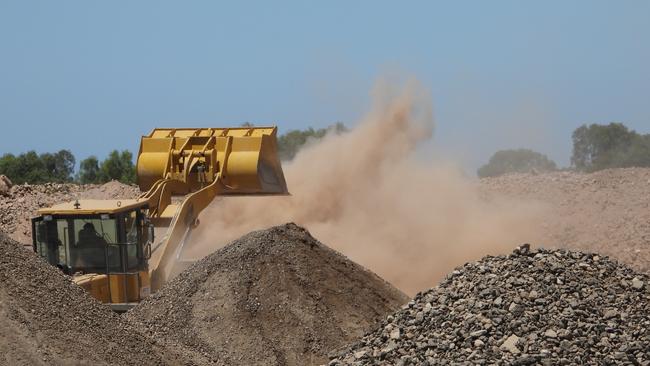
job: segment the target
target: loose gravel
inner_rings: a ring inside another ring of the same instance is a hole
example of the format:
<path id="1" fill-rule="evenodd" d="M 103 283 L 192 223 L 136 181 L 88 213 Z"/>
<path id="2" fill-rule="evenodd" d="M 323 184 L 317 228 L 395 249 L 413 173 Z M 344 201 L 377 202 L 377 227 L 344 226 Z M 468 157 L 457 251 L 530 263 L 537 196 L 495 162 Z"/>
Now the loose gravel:
<path id="1" fill-rule="evenodd" d="M 304 229 L 292 223 L 263 230 L 255 231 L 244 236 L 196 263 L 170 282 L 160 291 L 126 314 L 129 320 L 153 338 L 166 340 L 170 348 L 184 350 L 184 354 L 191 356 L 195 364 L 260 365 L 314 365 L 327 361 L 327 353 L 359 338 L 377 322 L 407 302 L 408 298 L 401 292 L 374 274 L 320 243 Z"/>
<path id="2" fill-rule="evenodd" d="M 490 256 L 456 269 L 435 288 L 420 293 L 401 310 L 387 317 L 377 328 L 340 353 L 332 355 L 331 365 L 532 365 L 619 364 L 650 365 L 650 277 L 606 257 L 573 251 L 540 249 L 532 251 L 525 245 L 508 256 Z"/>
<path id="3" fill-rule="evenodd" d="M 136 330 L 108 307 L 99 303 L 56 268 L 43 261 L 33 253 L 24 249 L 17 243 L 0 232 L 0 365 L 155 365 L 166 364 L 170 365 L 185 364 L 184 360 L 159 346 Z"/>

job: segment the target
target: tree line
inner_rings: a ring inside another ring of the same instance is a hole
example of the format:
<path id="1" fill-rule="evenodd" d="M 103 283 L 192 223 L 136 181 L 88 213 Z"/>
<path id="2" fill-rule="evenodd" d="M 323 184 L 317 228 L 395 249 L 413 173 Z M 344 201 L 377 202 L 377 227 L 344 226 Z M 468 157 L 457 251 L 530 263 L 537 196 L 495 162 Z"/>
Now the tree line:
<path id="1" fill-rule="evenodd" d="M 573 146 L 570 169 L 583 172 L 591 172 L 611 168 L 636 167 L 650 167 L 650 134 L 640 134 L 621 123 L 611 123 L 607 124 L 585 124 L 573 131 L 572 138 Z M 499 150 L 489 159 L 488 163 L 478 169 L 477 174 L 480 177 L 498 176 L 503 174 L 517 172 L 522 173 L 554 171 L 558 169 L 556 164 L 545 155 L 528 149 Z"/>
<path id="2" fill-rule="evenodd" d="M 59 152 L 38 154 L 33 150 L 16 156 L 9 153 L 0 157 L 0 174 L 5 175 L 15 184 L 40 184 L 49 182 L 64 183 L 99 184 L 115 180 L 128 184 L 133 184 L 136 180 L 136 173 L 133 161 L 133 154 L 127 150 L 121 151 L 113 150 L 102 162 L 95 156 L 90 156 L 79 162 L 79 170 L 75 173 L 76 157 L 68 150 L 60 150 Z M 281 160 L 290 160 L 294 158 L 298 150 L 311 141 L 322 139 L 328 133 L 342 133 L 348 130 L 344 123 L 338 122 L 328 127 L 320 129 L 292 130 L 278 137 L 278 154 Z M 249 123 L 245 123 L 241 126 L 254 126 Z"/>
<path id="3" fill-rule="evenodd" d="M 340 134 L 348 131 L 348 129 L 342 122 L 338 122 L 326 128 L 318 129 L 309 128 L 305 130 L 291 130 L 284 134 L 278 137 L 278 154 L 281 160 L 286 161 L 293 159 L 299 150 L 305 145 L 311 141 L 316 141 L 321 139 L 329 133 Z"/>
<path id="4" fill-rule="evenodd" d="M 79 162 L 79 170 L 75 172 L 75 156 L 68 150 L 60 150 L 59 152 L 37 154 L 34 150 L 17 155 L 8 153 L 0 157 L 0 174 L 6 175 L 15 184 L 37 184 L 49 182 L 73 182 L 85 184 L 93 183 L 97 184 L 115 180 L 128 184 L 135 184 L 136 174 L 131 151 L 112 151 L 102 162 L 95 156 L 91 156 Z M 603 169 L 622 167 L 650 167 L 650 134 L 640 134 L 621 123 L 604 124 L 586 124 L 579 127 L 572 133 L 573 148 L 570 169 L 585 172 L 591 172 Z M 496 176 L 515 172 L 524 173 L 553 171 L 558 169 L 557 164 L 545 155 L 531 150 L 523 149 L 499 150 L 492 155 L 488 162 L 477 170 L 477 176 L 482 177 Z M 278 137 L 278 154 L 281 160 L 287 161 L 293 159 L 299 150 L 311 141 L 316 141 L 331 133 L 344 133 L 349 130 L 343 123 L 338 122 L 328 127 L 320 129 L 291 130 Z M 253 126 L 246 122 L 243 126 Z"/>
<path id="5" fill-rule="evenodd" d="M 34 150 L 17 155 L 9 153 L 0 157 L 0 174 L 6 175 L 14 184 L 39 184 L 51 182 L 58 183 L 68 183 L 75 182 L 84 184 L 95 183 L 103 183 L 113 180 L 118 180 L 127 184 L 135 183 L 135 168 L 132 153 L 126 150 L 121 152 L 114 150 L 101 163 L 95 156 L 91 156 L 81 161 L 79 170 L 75 175 L 75 156 L 68 150 L 61 150 L 58 152 L 37 154 Z"/>

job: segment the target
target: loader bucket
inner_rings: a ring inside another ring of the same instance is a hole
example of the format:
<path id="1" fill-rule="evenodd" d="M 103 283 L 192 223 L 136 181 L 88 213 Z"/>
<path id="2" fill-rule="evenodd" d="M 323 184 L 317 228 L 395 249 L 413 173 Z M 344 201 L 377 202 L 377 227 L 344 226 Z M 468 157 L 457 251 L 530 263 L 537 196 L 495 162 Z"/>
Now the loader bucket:
<path id="1" fill-rule="evenodd" d="M 147 191 L 160 179 L 171 179 L 175 182 L 169 186 L 173 194 L 185 194 L 197 191 L 218 179 L 224 184 L 220 194 L 226 195 L 288 194 L 286 183 L 277 153 L 277 127 L 241 127 L 237 128 L 203 128 L 169 129 L 159 128 L 155 129 L 147 136 L 142 137 L 137 163 L 137 180 L 141 191 Z"/>

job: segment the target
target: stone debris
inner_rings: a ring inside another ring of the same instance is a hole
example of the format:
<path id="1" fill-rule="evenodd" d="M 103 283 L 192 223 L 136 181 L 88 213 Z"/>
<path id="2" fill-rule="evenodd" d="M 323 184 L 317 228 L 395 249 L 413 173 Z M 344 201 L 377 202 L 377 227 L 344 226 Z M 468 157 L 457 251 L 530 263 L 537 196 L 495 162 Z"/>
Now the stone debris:
<path id="1" fill-rule="evenodd" d="M 544 336 L 550 338 L 557 338 L 558 334 L 554 330 L 550 329 L 549 329 L 544 332 Z"/>
<path id="2" fill-rule="evenodd" d="M 467 264 L 448 275 L 436 288 L 420 293 L 401 310 L 388 317 L 374 330 L 355 343 L 331 354 L 330 365 L 519 365 L 619 364 L 650 365 L 650 292 L 643 284 L 649 280 L 648 275 L 635 272 L 628 267 L 604 256 L 565 250 L 532 249 L 523 246 L 509 256 L 488 256 L 477 262 Z M 409 337 L 393 338 L 394 328 Z"/>
<path id="3" fill-rule="evenodd" d="M 643 289 L 644 285 L 644 281 L 641 280 L 637 277 L 636 277 L 632 279 L 631 284 L 631 285 L 634 289 L 639 290 Z"/>
<path id="4" fill-rule="evenodd" d="M 513 334 L 514 335 L 509 336 L 503 343 L 500 348 L 502 350 L 510 352 L 512 354 L 516 354 L 520 353 L 520 349 L 516 346 L 519 341 L 519 337 Z"/>

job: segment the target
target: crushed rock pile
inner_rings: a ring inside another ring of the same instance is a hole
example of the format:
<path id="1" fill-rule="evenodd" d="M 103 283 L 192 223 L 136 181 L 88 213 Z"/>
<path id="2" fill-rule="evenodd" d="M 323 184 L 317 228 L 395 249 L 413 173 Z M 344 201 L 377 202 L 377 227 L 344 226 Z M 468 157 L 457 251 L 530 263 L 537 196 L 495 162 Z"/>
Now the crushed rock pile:
<path id="1" fill-rule="evenodd" d="M 404 294 L 377 276 L 314 239 L 306 230 L 292 223 L 267 229 L 252 232 L 236 240 L 193 265 L 170 282 L 160 291 L 126 314 L 127 318 L 152 337 L 166 340 L 169 348 L 182 349 L 197 364 L 256 365 L 308 365 L 326 363 L 328 352 L 341 347 L 360 337 L 376 323 L 408 301 Z"/>
<path id="2" fill-rule="evenodd" d="M 168 352 L 140 333 L 118 315 L 89 296 L 84 290 L 73 283 L 55 267 L 49 265 L 32 253 L 23 249 L 14 241 L 0 232 L 0 365 L 132 365 L 181 364 L 184 360 Z"/>
<path id="3" fill-rule="evenodd" d="M 419 294 L 402 309 L 384 320 L 377 329 L 337 355 L 333 355 L 329 365 L 466 365 L 526 365 L 625 364 L 650 365 L 650 277 L 639 273 L 606 257 L 563 250 L 531 250 L 525 245 L 508 256 L 489 256 L 477 262 L 467 264 L 454 271 L 435 288 Z"/>
<path id="4" fill-rule="evenodd" d="M 101 185 L 84 185 L 56 183 L 50 183 L 39 185 L 13 185 L 5 195 L 0 195 L 0 230 L 8 234 L 13 239 L 24 244 L 31 244 L 31 218 L 37 215 L 37 209 L 77 199 L 99 199 L 136 198 L 140 193 L 138 187 L 124 184 L 117 181 L 112 181 Z"/>
<path id="5" fill-rule="evenodd" d="M 567 171 L 538 174 L 512 174 L 491 178 L 479 179 L 479 188 L 486 196 L 501 195 L 514 199 L 538 201 L 547 207 L 545 215 L 539 218 L 539 237 L 531 237 L 527 240 L 539 243 L 546 247 L 555 246 L 562 248 L 601 253 L 615 258 L 640 271 L 650 272 L 650 200 L 650 168 L 625 168 L 604 170 L 588 174 Z"/>

